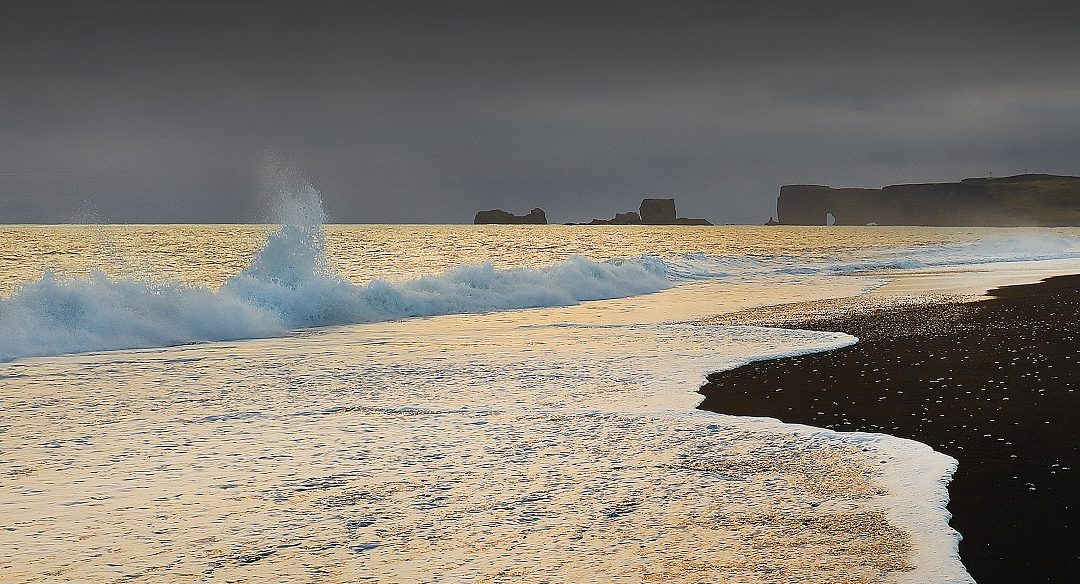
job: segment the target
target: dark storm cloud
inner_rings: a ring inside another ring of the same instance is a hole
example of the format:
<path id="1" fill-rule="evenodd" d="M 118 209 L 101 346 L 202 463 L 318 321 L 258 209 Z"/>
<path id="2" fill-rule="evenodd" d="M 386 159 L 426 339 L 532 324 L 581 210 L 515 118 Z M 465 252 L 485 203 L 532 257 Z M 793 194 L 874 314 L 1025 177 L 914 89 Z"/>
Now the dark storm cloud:
<path id="1" fill-rule="evenodd" d="M 259 218 L 257 160 L 268 148 L 297 161 L 323 193 L 332 219 L 345 222 L 468 221 L 475 209 L 501 207 L 520 212 L 539 204 L 556 220 L 586 219 L 632 208 L 644 196 L 675 195 L 682 213 L 733 222 L 760 222 L 772 213 L 777 186 L 790 182 L 875 186 L 890 182 L 957 179 L 965 176 L 1036 171 L 1077 174 L 1080 143 L 1080 10 L 1067 3 L 1009 2 L 578 2 L 193 2 L 7 2 L 0 29 L 0 222 L 78 221 L 87 212 L 112 221 L 239 221 Z"/>

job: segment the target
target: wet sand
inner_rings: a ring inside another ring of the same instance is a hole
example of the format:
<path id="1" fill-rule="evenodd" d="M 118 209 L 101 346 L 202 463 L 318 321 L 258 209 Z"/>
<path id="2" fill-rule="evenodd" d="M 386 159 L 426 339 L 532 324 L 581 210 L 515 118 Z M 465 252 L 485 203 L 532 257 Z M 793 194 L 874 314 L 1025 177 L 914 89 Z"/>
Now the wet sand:
<path id="1" fill-rule="evenodd" d="M 953 527 L 963 535 L 959 553 L 969 572 L 980 584 L 1003 582 L 1074 582 L 1080 572 L 1080 553 L 1072 539 L 1080 518 L 1075 502 L 1080 494 L 1080 444 L 1075 419 L 1080 412 L 1080 339 L 1080 276 L 1062 276 L 1037 284 L 1005 287 L 991 291 L 988 299 L 945 297 L 890 302 L 883 305 L 846 301 L 819 304 L 814 316 L 807 317 L 805 310 L 736 314 L 724 318 L 729 322 L 847 332 L 861 338 L 857 345 L 825 353 L 760 362 L 711 376 L 700 391 L 705 397 L 700 409 L 729 414 L 771 417 L 835 430 L 881 432 L 921 441 L 959 460 L 959 467 L 949 488 Z"/>

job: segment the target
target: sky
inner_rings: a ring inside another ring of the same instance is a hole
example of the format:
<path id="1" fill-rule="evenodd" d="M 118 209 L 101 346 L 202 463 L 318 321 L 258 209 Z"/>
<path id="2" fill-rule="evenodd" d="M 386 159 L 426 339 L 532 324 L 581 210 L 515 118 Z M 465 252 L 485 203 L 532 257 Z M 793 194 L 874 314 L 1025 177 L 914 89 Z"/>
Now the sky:
<path id="1" fill-rule="evenodd" d="M 269 152 L 298 165 L 322 193 L 330 221 L 346 223 L 469 223 L 476 210 L 498 208 L 521 214 L 539 205 L 552 221 L 583 221 L 635 209 L 643 197 L 676 197 L 679 214 L 725 223 L 761 223 L 773 215 L 779 186 L 794 183 L 865 187 L 1035 172 L 1080 175 L 1080 5 L 1064 2 L 892 2 L 860 1 L 652 2 L 516 1 L 481 2 L 207 1 L 4 1 L 0 29 L 0 223 L 111 222 L 242 222 L 268 220 L 259 168 Z"/>

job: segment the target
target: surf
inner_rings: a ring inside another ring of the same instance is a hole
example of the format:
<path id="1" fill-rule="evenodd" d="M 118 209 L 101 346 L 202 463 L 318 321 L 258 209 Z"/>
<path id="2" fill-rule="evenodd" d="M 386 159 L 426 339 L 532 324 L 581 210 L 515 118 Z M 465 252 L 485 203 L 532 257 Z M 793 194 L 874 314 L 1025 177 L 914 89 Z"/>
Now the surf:
<path id="1" fill-rule="evenodd" d="M 113 278 L 95 269 L 87 278 L 67 279 L 48 269 L 39 280 L 20 286 L 12 296 L 0 300 L 0 361 L 83 352 L 171 346 L 191 343 L 280 336 L 301 328 L 376 322 L 416 317 L 570 305 L 590 300 L 611 299 L 659 291 L 671 286 L 663 261 L 650 257 L 596 262 L 576 255 L 547 267 L 498 269 L 490 263 L 463 265 L 443 273 L 397 282 L 377 280 L 361 286 L 348 281 L 333 271 L 326 257 L 325 215 L 320 194 L 310 182 L 279 171 L 273 181 L 280 224 L 245 270 L 229 278 L 219 289 L 188 283 L 124 277 Z"/>

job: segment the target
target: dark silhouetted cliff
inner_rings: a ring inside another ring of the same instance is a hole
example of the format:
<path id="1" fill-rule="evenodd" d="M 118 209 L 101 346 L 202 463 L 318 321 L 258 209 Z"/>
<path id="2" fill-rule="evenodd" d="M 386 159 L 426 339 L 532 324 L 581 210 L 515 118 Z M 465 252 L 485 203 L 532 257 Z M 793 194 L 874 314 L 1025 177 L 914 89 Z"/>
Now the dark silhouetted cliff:
<path id="1" fill-rule="evenodd" d="M 643 200 L 639 207 L 639 215 L 643 223 L 653 225 L 663 225 L 674 224 L 677 218 L 676 213 L 675 202 L 673 198 L 667 199 L 647 199 Z"/>
<path id="2" fill-rule="evenodd" d="M 713 224 L 706 219 L 677 217 L 674 198 L 660 199 L 643 199 L 639 207 L 639 213 L 632 212 L 618 213 L 611 219 L 594 219 L 587 224 L 577 223 L 567 223 L 567 225 L 684 225 L 709 226 Z"/>
<path id="3" fill-rule="evenodd" d="M 886 186 L 880 189 L 848 188 L 833 188 L 817 185 L 789 185 L 781 187 L 777 205 L 778 223 L 792 225 L 824 225 L 828 214 L 832 213 L 836 225 L 1000 226 L 1080 226 L 1080 177 L 1027 174 L 1002 178 L 971 178 L 955 183 L 910 184 Z"/>
<path id="4" fill-rule="evenodd" d="M 625 213 L 617 213 L 614 218 L 609 220 L 599 219 L 593 219 L 588 225 L 637 225 L 642 223 L 639 214 L 635 212 L 627 212 Z"/>
<path id="5" fill-rule="evenodd" d="M 674 198 L 662 199 L 652 199 L 648 198 L 643 200 L 639 207 L 639 215 L 642 223 L 649 225 L 698 225 L 709 226 L 713 224 L 707 220 L 699 218 L 683 218 L 677 217 Z"/>
<path id="6" fill-rule="evenodd" d="M 474 224 L 547 224 L 546 214 L 541 208 L 533 208 L 529 214 L 521 216 L 517 216 L 499 209 L 477 212 L 474 219 Z"/>

